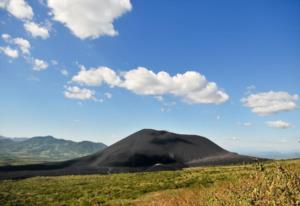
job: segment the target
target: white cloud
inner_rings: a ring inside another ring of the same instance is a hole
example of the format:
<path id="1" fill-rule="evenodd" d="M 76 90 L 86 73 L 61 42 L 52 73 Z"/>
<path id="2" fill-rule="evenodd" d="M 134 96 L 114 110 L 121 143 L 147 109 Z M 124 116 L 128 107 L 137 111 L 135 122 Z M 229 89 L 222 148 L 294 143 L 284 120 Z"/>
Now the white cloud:
<path id="1" fill-rule="evenodd" d="M 53 19 L 60 22 L 70 29 L 73 33 L 73 34 L 82 39 L 89 38 L 96 38 L 103 35 L 114 36 L 118 34 L 114 27 L 113 22 L 116 19 L 132 9 L 132 4 L 131 6 L 130 0 L 63 0 L 48 0 L 48 6 L 51 10 L 52 16 L 53 14 Z"/>
<path id="2" fill-rule="evenodd" d="M 45 39 L 49 37 L 49 29 L 46 27 L 45 27 L 33 22 L 26 22 L 24 25 L 25 30 L 29 32 L 33 37 L 39 37 L 43 39 Z"/>
<path id="3" fill-rule="evenodd" d="M 66 91 L 64 92 L 64 96 L 68 98 L 75 99 L 85 100 L 94 99 L 95 91 L 83 88 L 82 89 L 78 87 L 74 86 L 72 87 L 66 87 Z"/>
<path id="4" fill-rule="evenodd" d="M 120 79 L 116 73 L 116 72 L 107 67 L 104 67 L 92 68 L 88 70 L 83 66 L 81 66 L 81 70 L 80 71 L 77 75 L 72 78 L 72 81 L 75 82 L 82 84 L 84 84 L 90 86 L 99 86 L 103 83 L 106 83 L 110 85 L 111 86 L 116 86 L 120 83 Z"/>
<path id="5" fill-rule="evenodd" d="M 26 1 L 22 0 L 0 0 L 0 8 L 6 9 L 7 11 L 17 18 L 23 21 L 25 30 L 29 32 L 33 37 L 40 37 L 44 39 L 48 38 L 49 36 L 49 28 L 40 25 L 36 23 L 31 21 L 34 15 L 33 11 L 31 7 Z"/>
<path id="6" fill-rule="evenodd" d="M 12 47 L 7 46 L 5 47 L 0 47 L 0 51 L 4 53 L 6 55 L 12 58 L 17 58 L 19 55 L 18 50 L 14 49 L 10 48 Z"/>
<path id="7" fill-rule="evenodd" d="M 25 30 L 29 32 L 33 37 L 40 37 L 44 39 L 48 38 L 49 36 L 50 25 L 46 26 L 42 26 L 32 21 L 34 14 L 32 9 L 30 5 L 24 0 L 0 0 L 0 8 L 6 9 L 7 11 L 17 18 L 23 21 Z M 2 36 L 3 40 L 5 37 Z"/>
<path id="8" fill-rule="evenodd" d="M 178 74 L 174 76 L 170 76 L 168 73 L 163 71 L 156 73 L 143 67 L 139 67 L 136 69 L 130 70 L 124 74 L 124 80 L 120 86 L 123 87 L 137 94 L 144 95 L 159 95 L 172 94 L 176 96 L 182 97 L 186 102 L 193 103 L 216 103 L 214 104 L 222 103 L 228 100 L 229 96 L 224 92 L 218 89 L 216 83 L 212 82 L 208 82 L 204 76 L 197 72 L 193 71 L 188 71 L 182 74 Z"/>
<path id="9" fill-rule="evenodd" d="M 1 37 L 5 42 L 6 40 L 6 42 L 10 40 L 11 36 L 10 35 L 5 33 L 6 34 L 2 34 Z"/>
<path id="10" fill-rule="evenodd" d="M 173 85 L 173 81 L 169 74 L 163 71 L 160 72 L 156 74 L 153 72 L 143 67 L 137 67 L 139 68 L 135 69 L 129 71 L 124 74 L 124 80 L 121 86 L 137 94 L 144 95 L 162 95 L 168 92 L 168 91 L 172 89 Z"/>
<path id="11" fill-rule="evenodd" d="M 112 94 L 108 92 L 107 92 L 103 94 L 107 97 L 105 98 L 111 99 L 112 98 Z"/>
<path id="12" fill-rule="evenodd" d="M 18 45 L 23 54 L 28 54 L 30 53 L 29 49 L 30 51 L 31 46 L 28 40 L 21 38 L 15 38 L 13 41 L 15 45 L 16 43 L 17 47 Z"/>
<path id="13" fill-rule="evenodd" d="M 32 19 L 34 14 L 33 13 L 31 6 L 27 4 L 28 3 L 24 0 L 1 0 L 0 3 L 0 8 L 6 9 L 8 12 L 17 18 L 23 20 L 30 20 Z"/>
<path id="14" fill-rule="evenodd" d="M 295 102 L 299 99 L 299 95 L 292 95 L 286 92 L 275 92 L 271 91 L 269 92 L 268 92 L 252 94 L 247 97 L 241 99 L 245 106 L 251 108 L 251 111 L 257 114 L 262 115 L 269 115 L 275 113 L 293 110 L 297 108 L 297 103 Z"/>
<path id="15" fill-rule="evenodd" d="M 47 69 L 48 67 L 48 63 L 43 60 L 39 59 L 34 59 L 33 65 L 34 64 L 33 70 L 37 71 L 41 71 Z"/>
<path id="16" fill-rule="evenodd" d="M 68 76 L 68 71 L 66 69 L 62 69 L 61 72 L 62 75 L 67 76 Z"/>
<path id="17" fill-rule="evenodd" d="M 270 121 L 266 122 L 267 126 L 271 128 L 276 128 L 285 129 L 290 128 L 293 126 L 289 123 L 281 120 L 276 120 L 278 121 Z"/>
<path id="18" fill-rule="evenodd" d="M 82 65 L 80 72 L 72 78 L 72 82 L 74 82 L 90 86 L 100 86 L 103 82 L 111 86 L 111 87 L 116 86 L 126 89 L 140 95 L 151 95 L 155 97 L 170 94 L 180 97 L 187 102 L 192 103 L 213 103 L 217 104 L 225 102 L 230 98 L 224 91 L 220 90 L 214 82 L 208 82 L 204 76 L 197 72 L 193 71 L 189 71 L 182 74 L 178 74 L 174 76 L 171 76 L 167 73 L 163 71 L 156 73 L 143 67 L 139 67 L 119 75 L 114 71 L 107 67 L 92 68 L 88 70 Z"/>
<path id="19" fill-rule="evenodd" d="M 6 34 L 2 34 L 1 37 L 5 42 L 11 45 L 17 45 L 19 49 L 20 49 L 23 54 L 28 54 L 30 53 L 29 49 L 30 51 L 31 46 L 29 41 L 25 39 L 20 37 L 14 38 L 13 38 L 8 34 L 4 33 Z"/>

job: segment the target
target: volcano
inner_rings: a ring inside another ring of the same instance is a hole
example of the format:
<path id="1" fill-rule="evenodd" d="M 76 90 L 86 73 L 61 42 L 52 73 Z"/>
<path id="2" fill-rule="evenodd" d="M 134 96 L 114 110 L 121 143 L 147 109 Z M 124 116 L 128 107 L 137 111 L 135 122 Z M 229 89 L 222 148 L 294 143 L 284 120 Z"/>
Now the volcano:
<path id="1" fill-rule="evenodd" d="M 207 138 L 195 135 L 189 135 L 177 134 L 166 131 L 161 131 L 150 129 L 143 129 L 102 150 L 91 155 L 66 161 L 31 165 L 10 166 L 0 167 L 0 179 L 11 179 L 24 178 L 36 176 L 49 176 L 79 174 L 105 174 L 127 172 L 160 171 L 161 170 L 174 170 L 189 167 L 213 165 L 224 165 L 242 163 L 249 163 L 258 160 L 258 158 L 241 155 L 227 151 L 211 141 Z"/>

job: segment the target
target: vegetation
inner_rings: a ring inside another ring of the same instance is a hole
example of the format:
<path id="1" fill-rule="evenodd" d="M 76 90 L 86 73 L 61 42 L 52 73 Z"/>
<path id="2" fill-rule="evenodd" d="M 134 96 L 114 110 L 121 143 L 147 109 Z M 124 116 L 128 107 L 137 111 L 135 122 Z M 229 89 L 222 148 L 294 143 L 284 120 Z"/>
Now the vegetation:
<path id="1" fill-rule="evenodd" d="M 49 161 L 49 158 L 31 157 L 33 156 L 22 155 L 4 154 L 0 154 L 0 166 L 11 165 L 19 165 L 32 164 L 45 162 Z M 54 159 L 53 161 L 55 161 Z"/>
<path id="2" fill-rule="evenodd" d="M 44 162 L 51 161 L 59 161 L 66 160 L 88 155 L 96 152 L 106 147 L 103 143 L 95 143 L 86 141 L 80 142 L 75 142 L 61 139 L 57 139 L 51 136 L 44 136 L 42 137 L 36 137 L 24 139 L 16 139 L 0 137 L 0 165 L 9 165 L 28 164 Z"/>
<path id="3" fill-rule="evenodd" d="M 294 206 L 300 205 L 300 160 L 291 160 L 287 161 L 274 161 L 262 164 L 231 166 L 192 168 L 179 171 L 170 171 L 141 173 L 102 175 L 65 176 L 55 177 L 38 177 L 21 180 L 6 180 L 0 182 L 0 199 L 1 205 L 85 205 L 154 205 L 162 206 L 175 205 L 183 206 L 188 205 L 198 206 L 203 205 L 267 205 L 278 205 Z"/>

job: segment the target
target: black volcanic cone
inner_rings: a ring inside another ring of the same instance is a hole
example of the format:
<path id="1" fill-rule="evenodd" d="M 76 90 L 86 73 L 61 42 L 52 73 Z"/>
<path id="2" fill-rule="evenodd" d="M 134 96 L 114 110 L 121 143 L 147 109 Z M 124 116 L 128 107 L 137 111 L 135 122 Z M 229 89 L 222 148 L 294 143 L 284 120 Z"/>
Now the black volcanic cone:
<path id="1" fill-rule="evenodd" d="M 253 162 L 256 158 L 240 155 L 226 151 L 208 139 L 200 136 L 192 135 L 184 135 L 172 133 L 165 131 L 160 131 L 149 129 L 144 129 L 133 134 L 97 153 L 85 157 L 57 163 L 49 163 L 33 165 L 16 166 L 0 167 L 0 179 L 13 178 L 20 178 L 41 175 L 55 175 L 78 174 L 108 173 L 127 172 L 150 171 L 177 169 L 190 166 L 213 165 L 218 165 L 247 162 Z"/>

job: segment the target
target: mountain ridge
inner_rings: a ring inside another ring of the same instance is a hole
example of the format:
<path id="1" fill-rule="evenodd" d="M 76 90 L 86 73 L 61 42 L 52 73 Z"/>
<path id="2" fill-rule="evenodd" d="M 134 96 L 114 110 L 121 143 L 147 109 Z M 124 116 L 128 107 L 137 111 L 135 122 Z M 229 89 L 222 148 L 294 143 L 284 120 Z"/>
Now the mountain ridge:
<path id="1" fill-rule="evenodd" d="M 45 136 L 37 136 L 30 138 L 21 138 L 23 139 L 16 138 L 0 137 L 0 164 L 11 164 L 26 163 L 26 161 L 29 163 L 39 162 L 56 161 L 61 161 L 75 158 L 91 154 L 102 149 L 103 149 L 107 146 L 102 143 L 97 143 L 89 141 L 74 142 L 74 141 L 56 138 L 50 135 Z"/>

